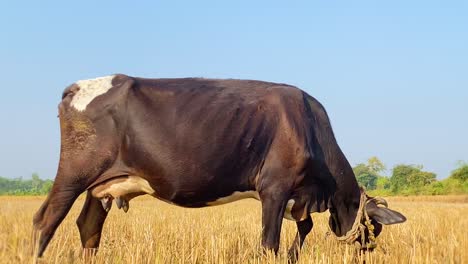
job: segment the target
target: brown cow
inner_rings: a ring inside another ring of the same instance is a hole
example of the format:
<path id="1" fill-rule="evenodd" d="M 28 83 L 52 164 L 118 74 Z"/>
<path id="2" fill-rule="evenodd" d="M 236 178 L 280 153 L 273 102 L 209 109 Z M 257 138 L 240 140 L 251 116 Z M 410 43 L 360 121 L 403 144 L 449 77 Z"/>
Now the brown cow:
<path id="1" fill-rule="evenodd" d="M 147 79 L 118 75 L 76 82 L 65 90 L 59 108 L 61 135 L 61 150 L 57 176 L 48 197 L 34 217 L 35 236 L 39 244 L 38 257 L 42 255 L 57 228 L 78 196 L 87 190 L 87 198 L 77 222 L 83 247 L 87 249 L 98 249 L 102 228 L 113 200 L 120 209 L 129 210 L 130 200 L 137 196 L 146 194 L 183 207 L 202 207 L 226 203 L 245 198 L 254 198 L 262 202 L 262 246 L 278 252 L 281 226 L 283 217 L 297 222 L 298 234 L 289 252 L 290 258 L 295 261 L 306 236 L 312 229 L 311 213 L 331 210 L 330 226 L 334 233 L 348 242 L 358 241 L 366 244 L 369 240 L 369 231 L 359 233 L 357 227 L 364 227 L 365 218 L 375 227 L 374 236 L 381 232 L 381 224 L 395 224 L 406 220 L 400 213 L 378 206 L 382 200 L 370 199 L 361 192 L 350 165 L 336 142 L 326 111 L 319 102 L 298 88 L 284 84 L 245 80 L 226 80 L 193 78 L 177 79 Z"/>

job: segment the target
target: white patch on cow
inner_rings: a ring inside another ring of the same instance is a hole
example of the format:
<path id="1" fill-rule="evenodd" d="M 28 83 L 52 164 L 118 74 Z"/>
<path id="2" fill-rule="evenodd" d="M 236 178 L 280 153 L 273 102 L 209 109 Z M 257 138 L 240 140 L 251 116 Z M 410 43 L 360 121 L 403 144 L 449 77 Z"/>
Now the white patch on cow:
<path id="1" fill-rule="evenodd" d="M 285 218 L 289 220 L 296 221 L 293 217 L 291 213 L 293 207 L 295 203 L 295 200 L 291 199 L 289 200 L 288 200 L 285 211 L 284 215 L 284 219 Z"/>
<path id="2" fill-rule="evenodd" d="M 253 198 L 257 200 L 260 200 L 259 195 L 257 191 L 247 191 L 243 192 L 235 191 L 235 192 L 228 196 L 220 198 L 215 201 L 212 202 L 208 202 L 207 205 L 210 206 L 219 205 L 228 203 L 243 199 L 249 198 Z"/>
<path id="3" fill-rule="evenodd" d="M 89 103 L 93 101 L 94 98 L 105 93 L 112 88 L 112 81 L 115 75 L 110 75 L 112 76 L 108 76 L 92 79 L 86 80 L 82 80 L 75 83 L 80 88 L 78 92 L 74 95 L 70 105 L 79 111 L 84 111 Z"/>
<path id="4" fill-rule="evenodd" d="M 115 198 L 118 197 L 124 196 L 128 194 L 137 193 L 145 193 L 151 195 L 155 193 L 154 189 L 149 185 L 148 181 L 140 177 L 136 176 L 130 176 L 123 180 L 120 178 L 116 178 L 115 180 L 111 180 L 95 187 L 91 190 L 92 195 L 97 198 L 101 198 L 109 195 Z"/>

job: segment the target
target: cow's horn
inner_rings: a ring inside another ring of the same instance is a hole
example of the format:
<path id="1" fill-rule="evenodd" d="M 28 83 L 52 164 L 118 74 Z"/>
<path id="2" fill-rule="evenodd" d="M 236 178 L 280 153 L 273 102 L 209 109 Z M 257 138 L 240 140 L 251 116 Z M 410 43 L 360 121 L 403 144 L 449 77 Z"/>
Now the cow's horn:
<path id="1" fill-rule="evenodd" d="M 381 197 L 375 197 L 374 199 L 377 205 L 382 205 L 388 208 L 388 204 L 386 200 Z"/>

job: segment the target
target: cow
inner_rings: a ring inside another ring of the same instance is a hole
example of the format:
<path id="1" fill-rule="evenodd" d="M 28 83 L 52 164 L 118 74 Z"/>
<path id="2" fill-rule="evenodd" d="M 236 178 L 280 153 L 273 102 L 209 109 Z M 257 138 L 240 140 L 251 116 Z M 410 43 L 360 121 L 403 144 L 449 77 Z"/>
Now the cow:
<path id="1" fill-rule="evenodd" d="M 313 225 L 311 213 L 330 210 L 329 228 L 341 240 L 366 247 L 382 230 L 382 226 L 404 222 L 406 218 L 400 213 L 387 208 L 385 200 L 370 197 L 360 188 L 350 165 L 337 143 L 326 110 L 316 99 L 296 87 L 286 84 L 249 80 L 190 78 L 156 79 L 140 78 L 117 74 L 104 77 L 76 82 L 65 89 L 58 107 L 61 136 L 60 158 L 56 177 L 50 193 L 34 217 L 33 222 L 37 256 L 41 257 L 58 227 L 80 194 L 87 192 L 82 210 L 76 222 L 78 227 L 83 248 L 95 252 L 99 246 L 103 225 L 114 200 L 118 209 L 129 210 L 131 199 L 141 195 L 148 195 L 178 206 L 194 208 L 224 204 L 245 198 L 254 198 L 262 203 L 262 247 L 277 254 L 283 217 L 297 223 L 296 237 L 288 253 L 290 259 L 296 260 L 303 243 Z"/>

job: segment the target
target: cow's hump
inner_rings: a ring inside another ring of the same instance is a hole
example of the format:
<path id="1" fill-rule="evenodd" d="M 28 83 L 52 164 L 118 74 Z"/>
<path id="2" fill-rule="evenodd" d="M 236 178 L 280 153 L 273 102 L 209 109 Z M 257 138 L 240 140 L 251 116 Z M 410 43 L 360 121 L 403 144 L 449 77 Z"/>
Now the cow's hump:
<path id="1" fill-rule="evenodd" d="M 80 88 L 75 94 L 71 102 L 71 106 L 80 111 L 84 111 L 89 103 L 96 97 L 105 93 L 112 88 L 112 81 L 116 75 L 110 75 L 93 79 L 83 80 L 77 81 L 75 84 Z"/>

